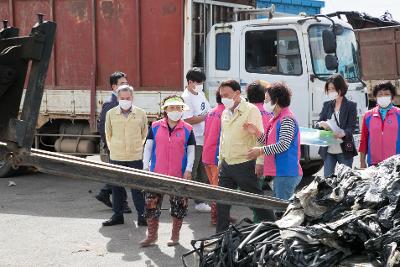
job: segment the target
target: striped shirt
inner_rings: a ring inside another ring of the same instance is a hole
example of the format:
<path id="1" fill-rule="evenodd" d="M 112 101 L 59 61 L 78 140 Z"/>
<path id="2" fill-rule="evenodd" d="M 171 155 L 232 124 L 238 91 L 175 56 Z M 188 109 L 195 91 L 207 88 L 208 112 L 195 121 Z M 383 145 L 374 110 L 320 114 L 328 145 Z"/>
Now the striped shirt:
<path id="1" fill-rule="evenodd" d="M 294 135 L 295 131 L 295 123 L 293 119 L 291 118 L 284 118 L 281 123 L 281 125 L 279 133 L 279 141 L 275 144 L 268 145 L 263 147 L 264 154 L 269 155 L 273 155 L 278 154 L 284 152 L 289 149 L 290 145 L 293 140 Z M 267 133 L 263 133 L 261 137 L 258 140 L 259 143 L 264 144 L 266 143 Z"/>

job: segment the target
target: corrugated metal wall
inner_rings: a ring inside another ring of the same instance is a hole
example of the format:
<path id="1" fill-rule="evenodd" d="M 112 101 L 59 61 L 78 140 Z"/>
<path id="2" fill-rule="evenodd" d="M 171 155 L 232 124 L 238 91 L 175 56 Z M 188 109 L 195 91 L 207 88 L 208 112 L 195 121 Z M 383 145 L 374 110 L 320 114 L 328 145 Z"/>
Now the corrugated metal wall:
<path id="1" fill-rule="evenodd" d="M 182 88 L 183 56 L 183 0 L 177 0 L 47 0 L 0 0 L 0 19 L 8 19 L 11 25 L 20 28 L 22 34 L 28 34 L 35 22 L 37 13 L 45 13 L 45 19 L 56 21 L 57 25 L 57 31 L 55 45 L 46 83 L 48 88 L 63 89 L 95 89 L 109 89 L 108 77 L 114 70 L 121 70 L 127 73 L 130 81 L 138 89 L 178 90 Z"/>
<path id="2" fill-rule="evenodd" d="M 183 86 L 184 22 L 184 5 L 189 1 L 179 0 L 0 0 L 0 19 L 8 19 L 11 25 L 21 29 L 21 34 L 28 34 L 31 28 L 36 22 L 36 13 L 45 13 L 45 19 L 52 20 L 57 23 L 57 30 L 52 59 L 50 63 L 46 85 L 47 89 L 91 90 L 93 101 L 95 97 L 95 90 L 109 90 L 108 78 L 110 74 L 116 70 L 126 71 L 129 80 L 137 90 L 182 90 Z M 204 39 L 209 29 L 214 23 L 233 21 L 233 9 L 232 4 L 248 5 L 255 6 L 255 0 L 221 0 L 212 2 L 206 1 L 205 9 L 202 2 L 193 3 L 193 24 L 192 41 L 193 57 L 190 63 L 194 66 L 204 67 Z"/>

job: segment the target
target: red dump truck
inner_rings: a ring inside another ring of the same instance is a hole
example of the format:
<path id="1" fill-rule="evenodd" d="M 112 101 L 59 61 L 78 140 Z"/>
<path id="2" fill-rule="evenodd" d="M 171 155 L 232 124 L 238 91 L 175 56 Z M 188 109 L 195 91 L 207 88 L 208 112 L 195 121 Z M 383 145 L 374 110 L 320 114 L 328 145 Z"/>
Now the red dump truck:
<path id="1" fill-rule="evenodd" d="M 29 34 L 31 27 L 35 22 L 37 13 L 43 13 L 48 20 L 56 21 L 57 29 L 53 53 L 50 63 L 34 144 L 36 148 L 82 156 L 99 153 L 99 139 L 96 133 L 96 122 L 103 103 L 110 95 L 108 78 L 110 74 L 118 69 L 127 73 L 129 82 L 133 85 L 136 91 L 136 103 L 146 110 L 150 119 L 156 117 L 160 110 L 159 102 L 166 94 L 182 92 L 184 84 L 183 75 L 191 66 L 204 67 L 206 35 L 209 28 L 216 23 L 232 21 L 234 8 L 251 8 L 255 6 L 255 0 L 133 0 L 76 0 L 72 1 L 50 0 L 0 0 L 0 19 L 8 20 L 8 25 L 20 28 L 20 35 Z M 10 175 L 13 171 L 7 162 L 3 161 L 0 164 L 0 177 Z"/>

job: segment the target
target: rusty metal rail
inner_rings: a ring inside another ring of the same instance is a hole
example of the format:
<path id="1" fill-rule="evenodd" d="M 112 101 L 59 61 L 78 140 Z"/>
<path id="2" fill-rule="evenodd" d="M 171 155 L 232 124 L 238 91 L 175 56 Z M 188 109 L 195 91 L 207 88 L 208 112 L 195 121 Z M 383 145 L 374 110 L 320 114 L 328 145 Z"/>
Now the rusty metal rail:
<path id="1" fill-rule="evenodd" d="M 30 152 L 26 152 L 21 154 L 9 154 L 15 165 L 33 166 L 41 172 L 70 178 L 85 179 L 129 187 L 157 193 L 169 194 L 198 199 L 206 201 L 214 201 L 231 205 L 246 206 L 257 208 L 267 208 L 281 210 L 286 208 L 289 203 L 275 198 L 263 196 L 246 192 L 219 187 L 215 187 L 198 182 L 179 179 L 173 177 L 106 163 L 92 161 L 72 156 L 51 152 L 34 149 Z M 0 144 L 4 149 L 4 144 Z"/>

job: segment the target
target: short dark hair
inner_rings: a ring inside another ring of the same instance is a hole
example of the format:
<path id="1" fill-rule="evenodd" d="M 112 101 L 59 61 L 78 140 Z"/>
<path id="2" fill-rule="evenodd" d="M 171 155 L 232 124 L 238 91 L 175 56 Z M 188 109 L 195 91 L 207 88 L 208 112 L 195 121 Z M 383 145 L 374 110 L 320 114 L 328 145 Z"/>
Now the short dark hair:
<path id="1" fill-rule="evenodd" d="M 220 93 L 220 86 L 216 91 L 216 101 L 218 104 L 222 104 L 222 101 Z"/>
<path id="2" fill-rule="evenodd" d="M 381 82 L 377 84 L 373 87 L 373 96 L 376 97 L 379 91 L 383 91 L 388 90 L 391 92 L 392 98 L 397 95 L 396 88 L 390 81 L 385 81 L 387 82 Z"/>
<path id="3" fill-rule="evenodd" d="M 197 83 L 201 83 L 205 81 L 206 79 L 205 73 L 199 68 L 195 67 L 187 72 L 186 77 L 187 82 L 192 81 L 196 82 Z"/>
<path id="4" fill-rule="evenodd" d="M 234 91 L 241 91 L 241 87 L 239 83 L 235 80 L 231 79 L 232 80 L 228 80 L 221 82 L 220 87 L 220 88 L 223 87 L 229 87 Z"/>
<path id="5" fill-rule="evenodd" d="M 260 103 L 264 102 L 265 98 L 265 93 L 267 88 L 265 88 L 265 86 L 258 81 L 255 81 L 248 86 L 247 91 L 247 98 L 250 103 Z"/>
<path id="6" fill-rule="evenodd" d="M 125 77 L 126 79 L 127 75 L 126 74 L 120 71 L 115 71 L 117 72 L 112 73 L 110 77 L 110 86 L 115 85 L 119 84 L 118 83 L 118 80 L 121 78 Z"/>
<path id="7" fill-rule="evenodd" d="M 338 93 L 341 96 L 345 96 L 347 92 L 348 88 L 347 82 L 345 80 L 341 74 L 332 74 L 327 80 L 325 84 L 325 91 L 327 94 L 329 84 L 331 83 L 334 85 L 335 89 Z"/>
<path id="8" fill-rule="evenodd" d="M 284 108 L 290 106 L 292 93 L 289 87 L 283 82 L 276 82 L 271 85 L 271 88 L 267 90 L 268 93 L 271 99 L 271 103 L 273 104 L 277 104 L 282 108 Z"/>

